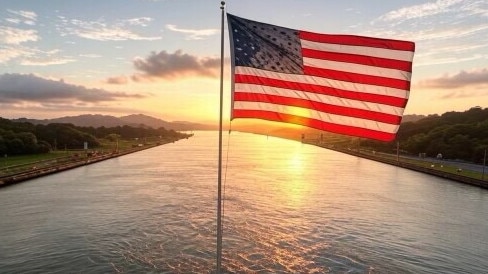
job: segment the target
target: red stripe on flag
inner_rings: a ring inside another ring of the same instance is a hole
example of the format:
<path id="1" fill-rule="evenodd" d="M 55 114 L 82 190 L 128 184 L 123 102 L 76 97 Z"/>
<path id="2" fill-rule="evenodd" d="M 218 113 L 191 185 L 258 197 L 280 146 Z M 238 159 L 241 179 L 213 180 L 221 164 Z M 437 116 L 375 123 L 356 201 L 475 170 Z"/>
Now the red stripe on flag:
<path id="1" fill-rule="evenodd" d="M 404 71 L 408 72 L 412 72 L 412 63 L 405 61 L 374 57 L 354 54 L 348 54 L 322 51 L 304 48 L 302 48 L 302 56 L 317 59 L 327 60 L 340 62 L 361 64 L 364 65 L 395 69 Z"/>
<path id="2" fill-rule="evenodd" d="M 395 134 L 378 131 L 356 127 L 341 125 L 303 117 L 280 113 L 267 111 L 255 110 L 247 110 L 233 109 L 233 118 L 252 118 L 261 119 L 278 122 L 285 122 L 310 127 L 317 129 L 336 133 L 369 138 L 385 141 L 391 141 L 395 139 Z"/>
<path id="3" fill-rule="evenodd" d="M 317 76 L 326 78 L 355 83 L 359 83 L 371 85 L 381 86 L 395 88 L 405 90 L 410 90 L 410 82 L 408 81 L 383 77 L 369 75 L 340 71 L 312 67 L 304 66 L 303 70 L 305 75 Z"/>
<path id="4" fill-rule="evenodd" d="M 236 90 L 234 94 L 234 101 L 262 102 L 304 108 L 321 112 L 364 119 L 376 121 L 384 123 L 395 124 L 399 124 L 401 121 L 401 117 L 395 115 L 372 111 L 328 104 L 309 100 L 279 96 L 256 93 L 241 92 Z"/>
<path id="5" fill-rule="evenodd" d="M 257 76 L 236 74 L 234 79 L 235 83 L 244 83 L 262 85 L 293 90 L 297 90 L 320 94 L 333 96 L 342 98 L 376 103 L 399 107 L 404 107 L 407 103 L 407 99 L 392 96 L 380 95 L 368 93 L 353 91 L 343 90 L 336 88 L 304 83 L 300 83 Z"/>
<path id="6" fill-rule="evenodd" d="M 384 39 L 378 38 L 357 36 L 351 35 L 340 35 L 322 34 L 304 31 L 299 32 L 300 39 L 302 39 L 316 42 L 336 44 L 347 45 L 359 46 L 381 48 L 398 50 L 405 51 L 409 51 L 413 52 L 415 49 L 415 45 L 413 42 L 396 40 L 390 39 Z"/>

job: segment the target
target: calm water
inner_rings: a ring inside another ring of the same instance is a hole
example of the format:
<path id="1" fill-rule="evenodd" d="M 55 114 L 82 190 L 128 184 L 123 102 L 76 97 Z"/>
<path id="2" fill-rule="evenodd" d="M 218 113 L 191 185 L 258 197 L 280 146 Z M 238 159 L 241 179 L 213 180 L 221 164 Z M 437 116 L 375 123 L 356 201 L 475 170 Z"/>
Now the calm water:
<path id="1" fill-rule="evenodd" d="M 228 272 L 247 273 L 476 273 L 488 273 L 488 191 L 481 189 L 291 141 L 263 136 L 233 132 L 224 142 L 225 192 L 223 254 L 223 265 Z M 197 133 L 193 138 L 5 188 L 0 189 L 0 273 L 207 273 L 215 270 L 217 132 Z"/>

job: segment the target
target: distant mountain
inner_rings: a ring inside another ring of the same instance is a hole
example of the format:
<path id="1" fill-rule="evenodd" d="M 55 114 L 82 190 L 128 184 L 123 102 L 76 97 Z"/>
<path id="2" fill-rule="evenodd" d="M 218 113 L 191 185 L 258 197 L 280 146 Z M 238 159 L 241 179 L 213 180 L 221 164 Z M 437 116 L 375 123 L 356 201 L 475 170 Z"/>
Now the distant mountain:
<path id="1" fill-rule="evenodd" d="M 211 130 L 216 128 L 215 126 L 188 122 L 169 122 L 149 116 L 141 114 L 135 114 L 126 116 L 118 117 L 96 114 L 95 115 L 87 114 L 88 115 L 68 116 L 58 118 L 41 120 L 25 118 L 13 119 L 13 121 L 20 122 L 29 122 L 35 124 L 43 124 L 45 125 L 53 123 L 69 123 L 76 126 L 87 127 L 114 127 L 127 125 L 134 127 L 147 127 L 158 128 L 163 127 L 166 129 L 171 129 L 177 131 L 200 130 Z"/>
<path id="2" fill-rule="evenodd" d="M 119 118 L 112 116 L 95 114 L 95 115 L 88 114 L 86 115 L 72 116 L 68 116 L 57 118 L 40 120 L 24 118 L 13 120 L 19 122 L 29 122 L 35 124 L 43 124 L 45 125 L 53 123 L 67 123 L 72 124 L 76 126 L 87 127 L 99 127 L 103 126 L 108 127 L 114 127 L 128 124 L 120 120 Z"/>
<path id="3" fill-rule="evenodd" d="M 132 124 L 136 124 L 140 125 L 142 124 L 150 127 L 155 128 L 163 127 L 167 129 L 171 129 L 179 131 L 194 130 L 209 130 L 217 128 L 215 126 L 202 124 L 183 121 L 179 121 L 169 122 L 156 118 L 149 116 L 141 114 L 134 114 L 126 116 L 120 117 L 119 119 L 127 123 Z"/>
<path id="4" fill-rule="evenodd" d="M 424 118 L 428 116 L 422 115 L 410 114 L 412 115 L 404 115 L 402 119 L 402 123 L 409 122 L 415 122 Z"/>

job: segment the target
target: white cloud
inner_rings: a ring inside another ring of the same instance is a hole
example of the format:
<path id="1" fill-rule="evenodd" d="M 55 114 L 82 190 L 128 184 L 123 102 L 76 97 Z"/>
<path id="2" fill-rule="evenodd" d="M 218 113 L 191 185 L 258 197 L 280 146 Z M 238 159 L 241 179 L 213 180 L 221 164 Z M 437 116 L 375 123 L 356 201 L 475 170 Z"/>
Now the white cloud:
<path id="1" fill-rule="evenodd" d="M 451 10 L 452 6 L 463 2 L 463 0 L 438 0 L 434 2 L 430 2 L 418 5 L 414 5 L 389 12 L 378 19 L 381 21 L 388 21 L 386 22 L 395 21 L 400 21 L 419 18 L 425 17 L 447 12 Z"/>
<path id="2" fill-rule="evenodd" d="M 466 63 L 486 63 L 488 56 L 485 52 L 488 48 L 488 28 L 486 15 L 488 15 L 488 0 L 434 0 L 424 4 L 408 6 L 383 14 L 366 27 L 361 27 L 365 30 L 364 35 L 379 37 L 390 37 L 396 39 L 413 41 L 417 44 L 414 62 L 414 66 L 440 66 L 444 64 Z"/>
<path id="3" fill-rule="evenodd" d="M 471 1 L 471 3 L 464 5 L 463 4 L 462 10 L 466 11 L 466 16 L 468 16 L 479 15 L 484 17 L 488 17 L 488 2 L 484 0 L 480 0 L 476 1 Z"/>
<path id="4" fill-rule="evenodd" d="M 56 49 L 47 51 L 40 50 L 36 48 L 33 48 L 21 46 L 5 46 L 4 48 L 0 47 L 0 64 L 10 62 L 8 61 L 14 60 L 18 64 L 26 66 L 42 66 L 57 65 L 64 64 L 76 61 L 76 60 L 70 57 L 63 56 L 59 56 L 60 50 Z"/>
<path id="5" fill-rule="evenodd" d="M 13 24 L 17 24 L 21 23 L 21 20 L 20 19 L 12 18 L 6 18 L 5 21 L 6 21 Z"/>
<path id="6" fill-rule="evenodd" d="M 37 15 L 35 12 L 22 10 L 16 11 L 8 9 L 7 11 L 11 14 L 15 16 L 17 16 L 17 18 L 8 18 L 6 19 L 8 22 L 18 24 L 22 22 L 25 24 L 30 25 L 35 25 L 37 20 Z"/>
<path id="7" fill-rule="evenodd" d="M 395 28 L 388 28 L 374 29 L 364 32 L 365 35 L 380 37 L 395 37 L 395 39 L 415 40 L 415 42 L 432 41 L 449 41 L 458 40 L 454 43 L 451 42 L 451 46 L 454 44 L 458 46 L 464 44 L 468 41 L 474 41 L 478 44 L 483 44 L 483 40 L 488 32 L 488 25 L 484 24 L 476 24 L 470 25 L 469 24 L 462 26 L 455 25 L 443 26 L 434 26 L 419 28 L 413 28 L 399 30 Z"/>
<path id="8" fill-rule="evenodd" d="M 30 11 L 18 10 L 20 11 L 8 10 L 8 12 L 22 17 L 30 20 L 35 21 L 37 20 L 37 14 L 34 12 Z"/>
<path id="9" fill-rule="evenodd" d="M 134 18 L 125 20 L 125 22 L 126 22 L 130 25 L 142 26 L 145 27 L 149 25 L 147 24 L 153 20 L 153 19 L 149 17 L 140 17 L 138 18 Z"/>
<path id="10" fill-rule="evenodd" d="M 414 63 L 415 67 L 428 66 L 436 65 L 459 64 L 463 62 L 467 62 L 476 60 L 480 60 L 484 59 L 488 60 L 488 54 L 473 54 L 469 55 L 463 55 L 462 57 L 454 56 L 447 56 L 447 57 L 444 55 L 434 56 L 430 58 L 418 58 L 422 60 L 419 61 L 415 61 Z"/>
<path id="11" fill-rule="evenodd" d="M 95 54 L 79 54 L 80 57 L 95 58 L 101 58 L 102 56 L 103 55 Z"/>
<path id="12" fill-rule="evenodd" d="M 114 41 L 137 40 L 146 40 L 150 41 L 162 39 L 158 36 L 144 36 L 137 33 L 130 29 L 130 27 L 146 25 L 151 19 L 146 17 L 119 21 L 110 25 L 103 20 L 93 21 L 86 21 L 75 19 L 70 20 L 60 16 L 60 23 L 57 28 L 63 36 L 69 35 L 73 35 L 87 39 L 102 41 Z"/>
<path id="13" fill-rule="evenodd" d="M 167 30 L 168 29 L 175 32 L 179 32 L 181 33 L 188 34 L 188 39 L 193 40 L 198 40 L 202 39 L 206 36 L 211 36 L 219 33 L 219 29 L 200 29 L 202 30 L 185 29 L 177 28 L 176 25 L 168 24 L 166 26 Z"/>
<path id="14" fill-rule="evenodd" d="M 0 48 L 0 64 L 5 63 L 11 60 L 19 57 L 26 56 L 30 55 L 32 53 L 30 51 L 22 47 L 15 47 L 10 46 L 6 47 Z"/>
<path id="15" fill-rule="evenodd" d="M 24 59 L 20 61 L 20 64 L 26 66 L 42 66 L 59 65 L 69 63 L 76 61 L 75 59 L 67 58 L 56 58 L 50 57 L 48 58 L 30 58 Z"/>
<path id="16" fill-rule="evenodd" d="M 32 41 L 36 41 L 40 38 L 39 37 L 36 30 L 27 30 L 16 28 L 0 26 L 0 43 L 10 44 L 17 45 L 24 42 Z"/>

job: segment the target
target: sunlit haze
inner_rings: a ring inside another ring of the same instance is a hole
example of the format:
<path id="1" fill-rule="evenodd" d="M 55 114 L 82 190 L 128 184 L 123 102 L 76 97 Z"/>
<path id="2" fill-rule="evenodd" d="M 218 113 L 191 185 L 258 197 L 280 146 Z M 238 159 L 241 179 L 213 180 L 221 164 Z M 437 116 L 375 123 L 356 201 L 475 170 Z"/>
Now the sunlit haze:
<path id="1" fill-rule="evenodd" d="M 34 118 L 41 119 L 84 114 L 99 114 L 119 116 L 141 113 L 169 121 L 187 121 L 203 123 L 215 123 L 219 116 L 220 27 L 221 17 L 220 1 L 184 0 L 126 0 L 82 1 L 60 0 L 41 1 L 37 0 L 3 0 L 0 9 L 0 118 Z M 228 0 L 226 4 L 226 11 L 241 17 L 286 27 L 324 33 L 363 35 L 412 41 L 416 43 L 410 99 L 404 114 L 439 114 L 449 111 L 463 111 L 475 106 L 488 107 L 488 0 L 448 0 L 426 1 L 415 0 L 333 1 L 313 0 L 307 1 L 285 0 Z M 227 26 L 225 27 L 224 120 L 229 121 L 230 105 L 230 68 Z M 296 158 L 293 163 L 298 168 L 301 160 Z"/>

